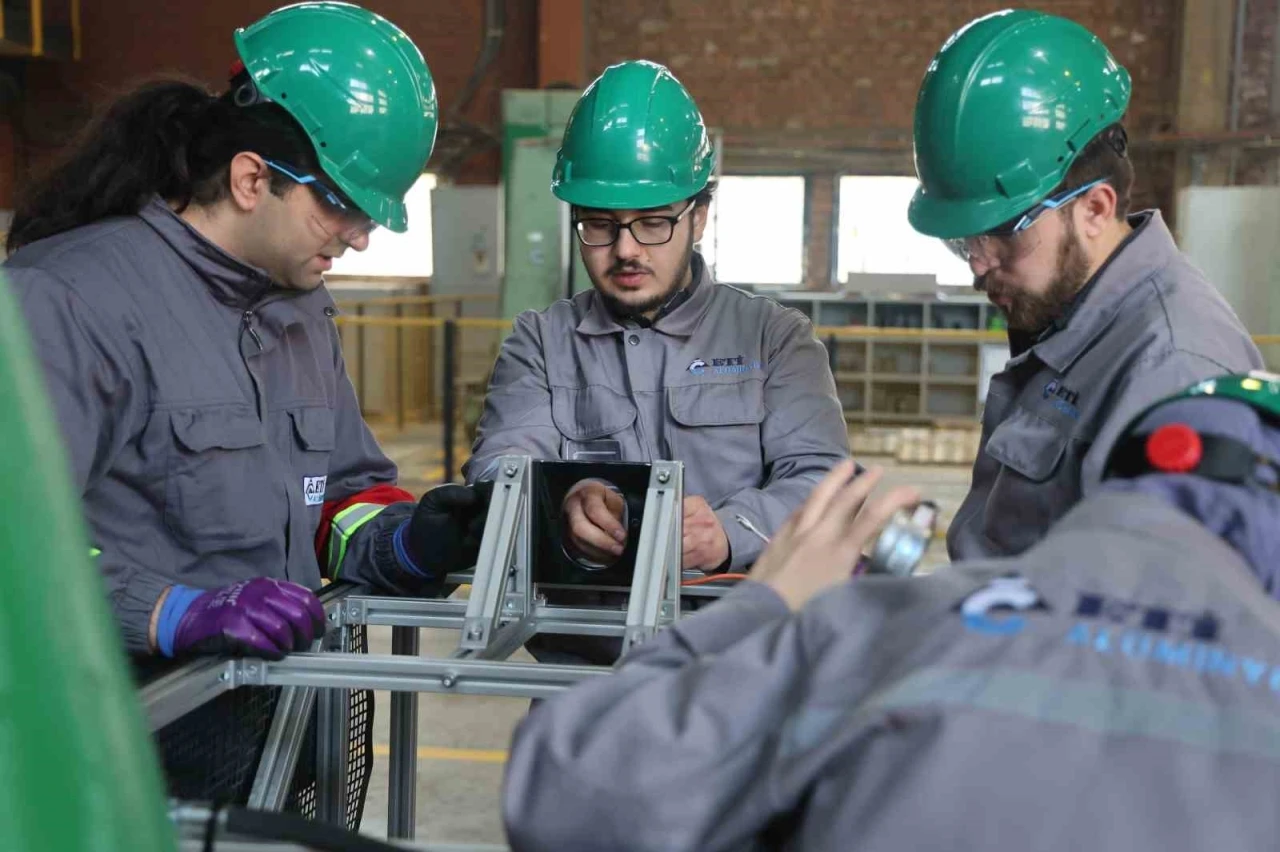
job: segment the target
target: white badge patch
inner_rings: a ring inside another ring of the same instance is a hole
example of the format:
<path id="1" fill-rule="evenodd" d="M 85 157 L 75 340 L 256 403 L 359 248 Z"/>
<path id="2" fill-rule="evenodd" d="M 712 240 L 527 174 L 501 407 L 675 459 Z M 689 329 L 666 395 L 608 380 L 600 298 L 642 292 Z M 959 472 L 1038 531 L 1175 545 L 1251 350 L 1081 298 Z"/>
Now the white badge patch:
<path id="1" fill-rule="evenodd" d="M 303 482 L 305 502 L 308 506 L 323 505 L 326 486 L 327 476 L 320 476 L 318 477 L 305 477 Z"/>

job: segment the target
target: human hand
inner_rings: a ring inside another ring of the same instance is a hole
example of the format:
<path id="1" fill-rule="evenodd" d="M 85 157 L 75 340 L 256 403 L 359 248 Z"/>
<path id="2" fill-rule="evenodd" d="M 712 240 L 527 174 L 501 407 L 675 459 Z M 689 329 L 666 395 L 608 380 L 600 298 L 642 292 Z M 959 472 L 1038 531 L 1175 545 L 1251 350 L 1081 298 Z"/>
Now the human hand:
<path id="1" fill-rule="evenodd" d="M 895 512 L 920 502 L 920 493 L 913 488 L 900 486 L 868 502 L 868 496 L 883 475 L 883 469 L 872 468 L 854 478 L 855 466 L 851 460 L 835 466 L 814 489 L 806 503 L 783 524 L 750 572 L 750 579 L 772 587 L 793 611 L 798 611 L 816 595 L 849 579 L 865 547 L 873 541 Z"/>
<path id="2" fill-rule="evenodd" d="M 627 532 L 623 522 L 625 513 L 625 501 L 621 493 L 600 480 L 583 480 L 570 489 L 564 500 L 562 512 L 567 528 L 569 543 L 578 554 L 593 562 L 605 565 L 611 564 L 624 552 L 627 540 Z"/>
<path id="3" fill-rule="evenodd" d="M 719 518 L 704 498 L 696 495 L 687 497 L 683 501 L 682 544 L 682 566 L 686 569 L 699 569 L 705 571 L 716 571 L 729 559 L 730 553 L 728 538 Z"/>
<path id="4" fill-rule="evenodd" d="M 207 591 L 178 585 L 170 587 L 161 610 L 157 634 L 159 650 L 167 656 L 173 657 L 188 652 L 211 654 L 228 653 L 278 660 L 290 652 L 306 650 L 324 630 L 325 616 L 323 606 L 311 591 L 295 583 L 260 577 Z"/>

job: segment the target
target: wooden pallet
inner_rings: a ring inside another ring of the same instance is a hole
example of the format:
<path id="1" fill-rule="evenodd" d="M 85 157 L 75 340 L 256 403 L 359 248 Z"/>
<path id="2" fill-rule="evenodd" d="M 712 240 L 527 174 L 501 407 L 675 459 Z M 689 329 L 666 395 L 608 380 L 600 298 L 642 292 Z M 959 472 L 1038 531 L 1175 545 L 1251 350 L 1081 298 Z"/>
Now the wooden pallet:
<path id="1" fill-rule="evenodd" d="M 972 464 L 977 454 L 980 432 L 975 425 L 965 424 L 957 427 L 947 428 L 913 427 L 905 428 L 870 427 L 850 431 L 851 452 L 856 460 L 869 457 L 891 457 L 900 464 L 950 464 L 967 466 Z"/>

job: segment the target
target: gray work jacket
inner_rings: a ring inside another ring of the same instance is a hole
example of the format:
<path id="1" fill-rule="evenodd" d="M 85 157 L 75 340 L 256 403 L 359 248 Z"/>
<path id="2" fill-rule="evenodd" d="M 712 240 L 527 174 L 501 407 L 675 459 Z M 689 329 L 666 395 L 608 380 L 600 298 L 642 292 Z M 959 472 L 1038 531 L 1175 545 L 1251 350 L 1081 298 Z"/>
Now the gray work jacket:
<path id="1" fill-rule="evenodd" d="M 315 543 L 324 505 L 396 480 L 396 468 L 380 451 L 359 412 L 340 349 L 333 302 L 324 287 L 307 293 L 279 290 L 265 274 L 220 251 L 156 199 L 135 216 L 111 219 L 38 241 L 14 253 L 3 265 L 35 342 L 102 572 L 129 650 L 146 652 L 149 617 L 161 590 L 174 583 L 207 589 L 258 576 L 287 579 L 318 590 L 322 576 Z M 413 510 L 408 503 L 353 508 L 346 520 L 373 517 L 345 538 L 335 533 L 331 572 L 388 586 L 395 570 L 390 531 Z"/>
<path id="2" fill-rule="evenodd" d="M 1128 422 L 1152 403 L 1215 375 L 1261 368 L 1264 362 L 1249 335 L 1221 295 L 1178 250 L 1158 211 L 1130 217 L 1136 231 L 1102 270 L 1064 326 L 1015 357 L 991 380 L 971 487 L 948 529 L 948 548 L 952 560 L 1019 553 L 1034 543 L 1100 479 L 1107 452 Z"/>
<path id="3" fill-rule="evenodd" d="M 463 470 L 469 482 L 489 477 L 496 457 L 510 452 L 542 459 L 635 461 L 678 460 L 684 464 L 686 494 L 703 496 L 718 515 L 730 543 L 732 568 L 751 565 L 762 550 L 762 541 L 734 519 L 739 513 L 770 536 L 832 466 L 848 455 L 848 434 L 824 346 L 816 340 L 808 318 L 771 300 L 714 283 L 699 255 L 695 255 L 696 288 L 687 300 L 647 328 L 613 319 L 593 289 L 543 310 L 520 314 L 496 361 L 472 457 Z"/>
<path id="4" fill-rule="evenodd" d="M 1079 504 L 1042 542 L 1021 556 L 953 566 L 919 578 L 863 577 L 826 592 L 794 617 L 769 588 L 751 582 L 626 655 L 616 673 L 585 682 L 533 709 L 514 734 L 503 792 L 503 816 L 515 852 L 788 850 L 882 852 L 910 850 L 1079 852 L 1272 850 L 1280 831 L 1274 792 L 1280 788 L 1280 611 L 1236 552 L 1181 512 L 1148 495 L 1101 492 Z"/>

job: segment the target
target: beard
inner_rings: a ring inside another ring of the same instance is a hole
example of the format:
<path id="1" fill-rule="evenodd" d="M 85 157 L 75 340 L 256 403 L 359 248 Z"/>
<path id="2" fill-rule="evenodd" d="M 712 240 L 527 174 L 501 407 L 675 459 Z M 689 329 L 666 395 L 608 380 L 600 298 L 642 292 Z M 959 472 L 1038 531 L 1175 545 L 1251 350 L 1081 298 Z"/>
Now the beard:
<path id="1" fill-rule="evenodd" d="M 1012 330 L 1030 333 L 1039 333 L 1064 314 L 1089 277 L 1089 259 L 1077 235 L 1073 219 L 1066 217 L 1067 227 L 1058 251 L 1055 275 L 1044 293 L 1036 294 L 1019 292 L 1003 288 L 998 281 L 993 281 L 987 275 L 975 282 L 975 288 L 986 291 L 990 295 L 998 295 L 1009 303 L 1007 311 L 1007 325 Z"/>
<path id="2" fill-rule="evenodd" d="M 692 230 L 678 268 L 669 281 L 665 282 L 659 291 L 641 301 L 625 301 L 603 287 L 593 278 L 596 291 L 610 314 L 618 320 L 629 320 L 658 311 L 680 291 L 690 271 L 693 250 Z M 630 261 L 620 261 L 612 266 L 606 271 L 605 278 L 618 273 L 633 272 L 642 272 L 654 275 L 653 270 L 638 263 Z"/>

